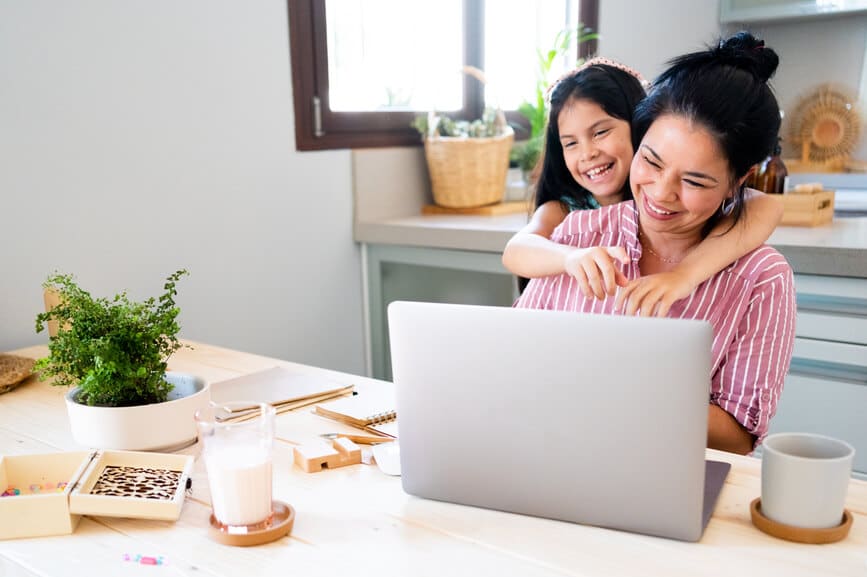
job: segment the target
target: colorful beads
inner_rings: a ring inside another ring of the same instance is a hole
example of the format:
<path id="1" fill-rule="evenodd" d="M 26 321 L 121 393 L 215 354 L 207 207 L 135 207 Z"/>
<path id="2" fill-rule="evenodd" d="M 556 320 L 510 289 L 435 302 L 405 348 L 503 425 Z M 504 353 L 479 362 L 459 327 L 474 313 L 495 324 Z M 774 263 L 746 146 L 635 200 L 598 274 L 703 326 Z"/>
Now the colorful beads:
<path id="1" fill-rule="evenodd" d="M 1 497 L 24 495 L 31 495 L 40 494 L 47 491 L 63 492 L 68 485 L 67 481 L 62 481 L 55 484 L 53 483 L 46 483 L 42 484 L 38 483 L 32 483 L 24 490 L 14 486 L 9 486 L 0 496 Z"/>
<path id="2" fill-rule="evenodd" d="M 123 561 L 129 561 L 145 565 L 164 565 L 165 561 L 163 556 L 144 556 L 140 554 L 133 555 L 126 552 L 123 556 Z"/>

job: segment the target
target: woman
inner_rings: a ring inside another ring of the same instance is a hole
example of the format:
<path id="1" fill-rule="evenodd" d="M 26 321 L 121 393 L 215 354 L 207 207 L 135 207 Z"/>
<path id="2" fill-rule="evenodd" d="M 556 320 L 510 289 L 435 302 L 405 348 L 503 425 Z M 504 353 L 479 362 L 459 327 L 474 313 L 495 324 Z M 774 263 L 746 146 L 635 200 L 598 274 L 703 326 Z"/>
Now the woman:
<path id="1" fill-rule="evenodd" d="M 579 266 L 591 277 L 619 276 L 630 281 L 651 275 L 669 273 L 705 240 L 711 230 L 727 215 L 736 223 L 743 217 L 744 183 L 751 168 L 771 152 L 780 126 L 779 108 L 767 82 L 778 66 L 777 55 L 749 33 L 742 32 L 722 42 L 715 48 L 678 57 L 659 78 L 647 98 L 637 107 L 633 123 L 639 145 L 629 172 L 633 200 L 592 210 L 572 212 L 552 234 L 552 241 L 580 249 Z M 794 335 L 795 302 L 791 267 L 777 251 L 765 245 L 749 252 L 698 286 L 689 298 L 673 303 L 666 316 L 708 320 L 714 329 L 708 438 L 709 447 L 747 454 L 767 433 L 790 361 Z M 623 313 L 623 302 L 611 296 L 601 300 L 585 296 L 572 276 L 565 274 L 532 280 L 515 306 L 608 314 Z"/>
<path id="2" fill-rule="evenodd" d="M 579 282 L 585 295 L 601 298 L 613 293 L 617 285 L 615 277 L 589 278 L 577 264 L 580 254 L 548 240 L 553 231 L 571 211 L 596 208 L 632 198 L 628 181 L 630 165 L 634 154 L 631 125 L 635 108 L 645 95 L 644 82 L 636 71 L 606 58 L 594 58 L 556 82 L 551 91 L 551 107 L 546 135 L 546 152 L 542 160 L 535 198 L 536 210 L 530 222 L 510 240 L 503 254 L 503 262 L 507 269 L 521 277 L 537 277 L 568 272 Z M 741 220 L 736 226 L 735 234 L 722 235 L 734 222 L 725 221 L 681 264 L 666 274 L 638 279 L 621 292 L 621 298 L 629 297 L 627 314 L 641 313 L 664 315 L 675 300 L 687 297 L 695 287 L 735 259 L 765 242 L 782 216 L 782 207 L 777 199 L 756 193 L 749 201 L 749 220 Z"/>

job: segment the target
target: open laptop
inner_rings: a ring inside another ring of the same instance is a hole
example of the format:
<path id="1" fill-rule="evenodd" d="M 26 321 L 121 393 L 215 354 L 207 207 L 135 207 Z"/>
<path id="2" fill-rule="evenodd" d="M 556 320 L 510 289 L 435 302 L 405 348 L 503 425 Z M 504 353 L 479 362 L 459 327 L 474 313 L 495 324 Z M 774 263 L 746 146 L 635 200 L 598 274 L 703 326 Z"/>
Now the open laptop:
<path id="1" fill-rule="evenodd" d="M 402 484 L 406 493 L 432 499 L 690 541 L 700 540 L 730 465 L 705 459 L 712 332 L 710 324 L 703 321 L 596 315 L 496 307 L 398 301 L 388 306 L 392 369 L 396 391 Z"/>

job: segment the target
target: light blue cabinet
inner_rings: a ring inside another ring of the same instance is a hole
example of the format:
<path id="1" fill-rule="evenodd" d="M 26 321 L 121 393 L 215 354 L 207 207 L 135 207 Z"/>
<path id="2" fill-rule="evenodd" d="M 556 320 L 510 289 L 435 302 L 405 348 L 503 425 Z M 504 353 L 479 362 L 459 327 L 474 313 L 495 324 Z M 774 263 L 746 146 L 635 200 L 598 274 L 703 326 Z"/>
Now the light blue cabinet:
<path id="1" fill-rule="evenodd" d="M 399 300 L 504 306 L 510 306 L 517 297 L 516 279 L 502 266 L 500 254 L 496 253 L 388 245 L 364 245 L 366 265 L 370 326 L 369 335 L 372 377 L 391 381 L 391 375 L 387 323 L 387 303 Z"/>
<path id="2" fill-rule="evenodd" d="M 856 448 L 854 467 L 855 475 L 867 479 L 867 279 L 832 277 L 813 275 L 795 275 L 798 306 L 796 336 L 793 359 L 776 415 L 771 424 L 771 432 L 798 431 L 819 433 L 846 440 Z"/>

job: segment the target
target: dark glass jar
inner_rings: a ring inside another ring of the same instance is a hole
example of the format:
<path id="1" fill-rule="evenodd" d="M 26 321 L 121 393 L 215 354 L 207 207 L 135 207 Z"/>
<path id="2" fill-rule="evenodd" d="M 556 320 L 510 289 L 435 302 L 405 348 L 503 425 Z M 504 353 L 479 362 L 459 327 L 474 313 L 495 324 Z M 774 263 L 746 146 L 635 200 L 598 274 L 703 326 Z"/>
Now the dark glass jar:
<path id="1" fill-rule="evenodd" d="M 787 168 L 781 158 L 781 140 L 778 138 L 773 155 L 768 157 L 758 166 L 756 171 L 750 176 L 746 182 L 746 186 L 756 189 L 768 194 L 784 194 L 785 180 L 788 174 Z"/>

